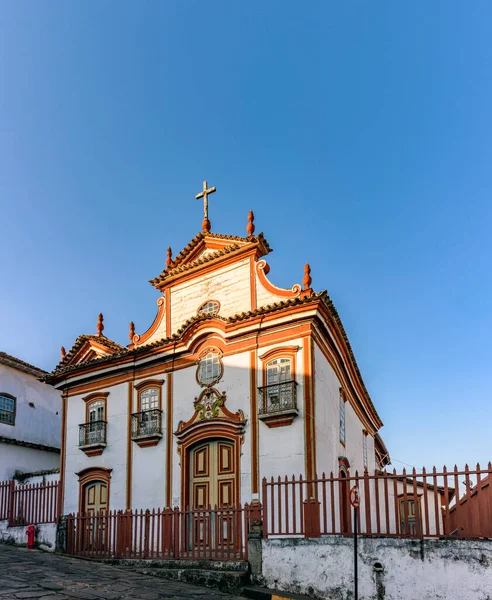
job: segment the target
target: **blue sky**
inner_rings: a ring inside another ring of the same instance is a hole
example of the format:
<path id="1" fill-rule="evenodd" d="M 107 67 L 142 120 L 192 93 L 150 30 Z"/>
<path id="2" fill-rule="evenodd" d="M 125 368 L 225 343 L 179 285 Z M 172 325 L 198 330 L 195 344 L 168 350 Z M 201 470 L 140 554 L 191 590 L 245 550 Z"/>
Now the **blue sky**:
<path id="1" fill-rule="evenodd" d="M 0 348 L 50 371 L 58 361 L 60 345 L 69 348 L 79 333 L 94 333 L 98 312 L 104 312 L 107 336 L 126 345 L 129 320 L 135 320 L 137 332 L 145 331 L 155 315 L 157 293 L 147 281 L 163 269 L 168 244 L 177 252 L 201 229 L 202 207 L 194 198 L 205 178 L 219 190 L 210 198 L 212 231 L 244 235 L 250 207 L 272 247 L 270 280 L 285 287 L 301 280 L 304 262 L 310 261 L 315 290 L 327 289 L 342 318 L 366 384 L 384 422 L 383 436 L 399 470 L 403 463 L 427 466 L 490 460 L 492 419 L 491 283 L 491 127 L 492 85 L 491 4 L 486 2 L 229 2 L 225 1 L 111 2 L 3 1 L 0 22 L 0 200 L 2 232 Z"/>

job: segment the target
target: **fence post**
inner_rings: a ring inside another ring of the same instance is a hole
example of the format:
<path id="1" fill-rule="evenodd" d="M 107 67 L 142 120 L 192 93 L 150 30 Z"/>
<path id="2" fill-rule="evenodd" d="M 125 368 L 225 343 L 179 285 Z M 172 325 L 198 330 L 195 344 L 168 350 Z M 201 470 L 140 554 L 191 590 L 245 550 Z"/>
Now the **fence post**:
<path id="1" fill-rule="evenodd" d="M 263 533 L 262 506 L 259 500 L 253 500 L 249 506 L 246 504 L 244 509 L 249 515 L 245 522 L 249 523 L 247 534 L 247 552 L 250 565 L 253 582 L 257 583 L 260 579 L 262 575 L 262 541 Z"/>
<path id="2" fill-rule="evenodd" d="M 15 499 L 14 495 L 15 487 L 15 480 L 10 480 L 9 484 L 8 507 L 8 515 L 9 525 L 14 525 L 15 505 Z"/>
<path id="3" fill-rule="evenodd" d="M 56 552 L 65 553 L 73 553 L 73 534 L 74 520 L 70 519 L 67 523 L 67 516 L 60 516 L 58 522 L 56 526 L 56 547 L 55 545 Z M 67 540 L 68 534 L 68 527 L 72 527 L 70 534 L 70 545 Z"/>

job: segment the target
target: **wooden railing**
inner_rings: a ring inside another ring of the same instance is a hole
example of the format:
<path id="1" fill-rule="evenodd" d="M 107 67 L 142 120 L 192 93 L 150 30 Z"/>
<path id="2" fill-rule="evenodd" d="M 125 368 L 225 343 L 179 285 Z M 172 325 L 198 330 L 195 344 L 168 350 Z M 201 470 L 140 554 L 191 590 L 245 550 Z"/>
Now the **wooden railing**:
<path id="1" fill-rule="evenodd" d="M 404 469 L 401 474 L 377 471 L 373 474 L 336 476 L 332 473 L 311 479 L 291 477 L 262 479 L 263 536 L 291 536 L 318 537 L 322 535 L 352 535 L 354 514 L 349 501 L 350 491 L 354 486 L 358 488 L 360 503 L 357 518 L 359 531 L 362 535 L 425 538 L 453 536 L 475 538 L 492 537 L 492 464 L 485 470 L 481 470 L 479 464 L 475 470 L 468 469 L 447 471 L 445 466 L 441 472 L 434 470 L 408 473 Z"/>
<path id="2" fill-rule="evenodd" d="M 160 509 L 133 511 L 102 511 L 96 514 L 69 514 L 67 520 L 67 554 L 90 557 L 156 559 L 202 559 L 226 561 L 247 560 L 247 537 L 249 526 L 249 506 L 230 508 L 214 508 L 182 511 L 178 509 Z"/>
<path id="3" fill-rule="evenodd" d="M 21 526 L 31 524 L 53 523 L 57 521 L 59 517 L 59 481 L 44 483 L 21 485 L 17 485 L 14 480 L 7 481 L 0 482 L 0 519 L 8 519 L 10 526 Z"/>

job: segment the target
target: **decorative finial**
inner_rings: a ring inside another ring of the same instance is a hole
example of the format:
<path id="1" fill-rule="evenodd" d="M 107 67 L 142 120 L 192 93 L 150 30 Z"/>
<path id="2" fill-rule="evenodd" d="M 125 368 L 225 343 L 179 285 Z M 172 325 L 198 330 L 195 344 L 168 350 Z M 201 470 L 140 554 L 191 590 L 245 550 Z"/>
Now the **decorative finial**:
<path id="1" fill-rule="evenodd" d="M 310 265 L 307 262 L 304 268 L 304 276 L 303 280 L 304 290 L 309 290 L 312 282 L 312 279 L 310 275 L 311 271 Z"/>
<path id="2" fill-rule="evenodd" d="M 172 251 L 171 247 L 168 247 L 167 252 L 166 266 L 168 267 L 171 265 L 172 261 Z"/>
<path id="3" fill-rule="evenodd" d="M 196 195 L 196 200 L 203 198 L 204 200 L 204 217 L 202 223 L 202 228 L 204 233 L 209 233 L 211 229 L 211 224 L 208 218 L 208 195 L 213 193 L 216 191 L 216 187 L 207 188 L 207 181 L 203 181 L 203 191 Z"/>
<path id="4" fill-rule="evenodd" d="M 65 358 L 67 353 L 66 352 L 65 348 L 62 346 L 60 350 L 61 350 L 61 356 L 62 362 Z"/>
<path id="5" fill-rule="evenodd" d="M 129 327 L 129 336 L 130 342 L 134 343 L 133 342 L 133 338 L 135 334 L 135 326 L 133 321 L 131 321 Z"/>
<path id="6" fill-rule="evenodd" d="M 248 223 L 246 229 L 249 237 L 252 237 L 254 233 L 255 229 L 254 220 L 254 214 L 252 210 L 250 210 L 248 216 Z"/>
<path id="7" fill-rule="evenodd" d="M 102 333 L 104 329 L 103 320 L 103 315 L 101 312 L 98 316 L 97 331 L 98 335 L 100 336 L 104 335 Z"/>

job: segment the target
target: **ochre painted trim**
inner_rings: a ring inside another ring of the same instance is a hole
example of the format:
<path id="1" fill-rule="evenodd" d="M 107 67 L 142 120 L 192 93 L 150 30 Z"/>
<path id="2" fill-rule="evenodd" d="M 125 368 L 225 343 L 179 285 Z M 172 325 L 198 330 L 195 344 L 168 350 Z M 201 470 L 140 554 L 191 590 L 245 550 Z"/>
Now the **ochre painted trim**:
<path id="1" fill-rule="evenodd" d="M 295 346 L 280 346 L 276 348 L 270 350 L 258 357 L 263 361 L 268 361 L 273 358 L 286 354 L 290 355 L 297 352 L 301 348 L 297 345 Z"/>
<path id="2" fill-rule="evenodd" d="M 224 356 L 232 356 L 236 354 L 251 351 L 257 347 L 265 348 L 274 344 L 280 344 L 310 335 L 312 327 L 310 322 L 303 321 L 295 324 L 289 323 L 279 326 L 280 331 L 264 331 L 258 339 L 256 330 L 245 334 L 244 339 L 224 340 L 219 338 L 219 333 L 213 332 L 208 339 L 218 348 L 224 349 Z M 201 346 L 207 344 L 207 333 L 205 330 L 188 349 L 181 346 L 165 357 L 166 363 L 151 367 L 140 367 L 138 371 L 138 378 L 159 375 L 165 375 L 170 372 L 171 368 L 175 371 L 192 366 L 195 362 Z M 105 378 L 92 383 L 78 385 L 71 388 L 68 393 L 70 397 L 105 387 L 110 387 L 132 380 L 132 375 L 127 373 L 120 375 L 107 374 Z M 175 358 L 179 353 L 183 353 L 179 358 Z"/>
<path id="3" fill-rule="evenodd" d="M 133 463 L 133 448 L 131 436 L 132 434 L 132 424 L 133 402 L 133 389 L 132 382 L 128 382 L 128 412 L 127 435 L 127 463 L 126 486 L 126 509 L 131 511 L 132 503 L 132 485 Z"/>
<path id="4" fill-rule="evenodd" d="M 153 285 L 162 292 L 172 287 L 200 277 L 246 259 L 250 256 L 258 257 L 263 255 L 256 245 L 248 249 L 240 248 L 234 250 L 229 253 L 219 257 L 212 261 L 207 263 L 201 263 L 190 268 L 176 273 L 167 277 L 161 282 Z"/>
<path id="5" fill-rule="evenodd" d="M 158 309 L 156 316 L 152 324 L 149 328 L 145 333 L 141 335 L 137 334 L 134 335 L 132 341 L 134 346 L 140 345 L 147 341 L 155 332 L 158 328 L 162 321 L 167 304 L 164 297 L 162 296 L 157 299 L 157 303 Z"/>
<path id="6" fill-rule="evenodd" d="M 316 473 L 315 426 L 314 404 L 312 383 L 313 377 L 313 356 L 311 339 L 307 337 L 303 339 L 303 360 L 304 382 L 304 411 L 305 433 L 305 458 L 306 478 L 313 479 Z"/>
<path id="7" fill-rule="evenodd" d="M 300 284 L 296 284 L 290 289 L 280 288 L 275 286 L 267 279 L 266 274 L 269 272 L 270 268 L 265 260 L 261 260 L 256 263 L 256 272 L 260 283 L 270 293 L 283 298 L 294 298 L 300 295 L 301 291 L 301 287 Z"/>
<path id="8" fill-rule="evenodd" d="M 109 395 L 110 392 L 97 392 L 92 394 L 91 394 L 82 398 L 83 402 L 89 403 L 97 399 L 100 400 L 102 399 L 106 400 Z"/>
<path id="9" fill-rule="evenodd" d="M 166 430 L 165 434 L 166 436 L 166 492 L 165 505 L 168 509 L 172 507 L 172 476 L 173 464 L 172 460 L 173 454 L 173 385 L 173 373 L 169 373 L 167 380 L 167 391 Z"/>
<path id="10" fill-rule="evenodd" d="M 251 430 L 251 460 L 252 494 L 256 494 L 259 493 L 259 462 L 258 458 L 259 454 L 258 423 L 257 387 L 257 354 L 256 350 L 250 351 L 250 398 Z"/>
<path id="11" fill-rule="evenodd" d="M 253 255 L 250 258 L 250 287 L 251 309 L 253 312 L 257 307 L 257 301 L 256 280 L 256 276 L 255 261 Z"/>
<path id="12" fill-rule="evenodd" d="M 165 303 L 166 307 L 166 316 L 165 314 L 166 322 L 166 336 L 169 337 L 171 336 L 171 295 L 170 290 L 169 288 L 164 290 Z"/>

